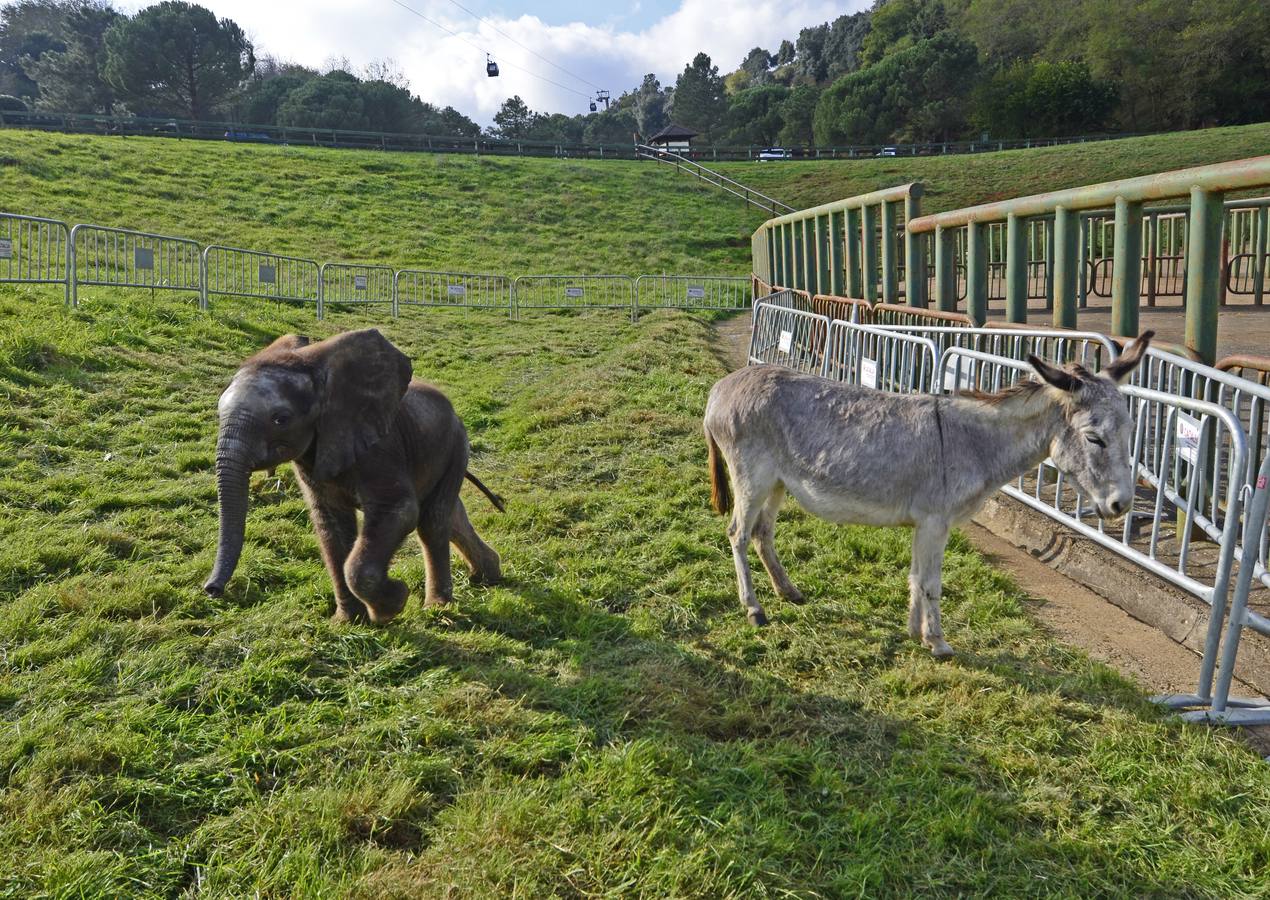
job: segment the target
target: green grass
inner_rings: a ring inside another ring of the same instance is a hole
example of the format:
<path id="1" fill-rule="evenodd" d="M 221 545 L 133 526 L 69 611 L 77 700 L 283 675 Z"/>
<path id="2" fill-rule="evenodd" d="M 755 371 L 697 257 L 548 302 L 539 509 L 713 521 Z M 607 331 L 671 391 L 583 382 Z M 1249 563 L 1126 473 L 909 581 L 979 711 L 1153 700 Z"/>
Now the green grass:
<path id="1" fill-rule="evenodd" d="M 1130 683 L 1038 630 L 1018 590 L 955 536 L 946 563 L 945 627 L 960 656 L 942 665 L 905 637 L 907 532 L 829 526 L 788 508 L 776 540 L 809 604 L 797 608 L 762 595 L 774 625 L 752 630 L 738 605 L 723 521 L 710 513 L 699 419 L 708 387 L 724 373 L 709 323 L 677 313 L 652 313 L 633 326 L 619 313 L 528 315 L 518 323 L 489 313 L 429 312 L 380 323 L 424 376 L 446 388 L 473 435 L 476 472 L 511 503 L 502 516 L 470 494 L 475 525 L 503 556 L 507 583 L 483 590 L 456 576 L 456 604 L 445 610 L 422 609 L 423 560 L 408 544 L 394 566 L 416 594 L 403 617 L 386 628 L 330 625 L 331 591 L 292 475 L 255 475 L 244 558 L 223 599 L 200 592 L 214 556 L 214 400 L 242 358 L 286 330 L 322 336 L 370 321 L 367 314 L 337 310 L 321 325 L 306 311 L 223 301 L 201 315 L 188 299 L 86 288 L 79 311 L 65 312 L 55 289 L 0 287 L 0 896 L 422 897 L 561 896 L 1259 896 L 1270 892 L 1270 770 L 1228 734 L 1167 720 Z M 347 154 L 149 142 L 4 135 L 0 142 L 10 156 L 5 203 L 104 222 L 113 207 L 132 224 L 297 248 L 340 248 L 336 231 L 393 261 L 427 227 L 464 264 L 545 260 L 539 270 L 582 265 L 594 248 L 632 272 L 645 268 L 639 238 L 668 269 L 714 267 L 712 253 L 679 246 L 729 237 L 740 210 L 706 195 L 592 165 L 594 199 L 575 203 L 597 246 L 529 225 L 482 246 L 468 229 L 500 221 L 501 192 L 476 192 L 465 212 L 444 206 L 460 178 L 517 176 L 541 185 L 538 205 L 517 197 L 516 217 L 576 188 L 573 164 Z M 372 162 L 415 170 L 323 218 L 324 197 L 356 198 L 348 172 Z M 110 164 L 111 180 L 148 158 L 147 188 L 94 190 L 81 156 L 138 154 Z M 430 191 L 434 216 L 394 207 L 392 196 Z M 30 173 L 40 142 L 65 142 L 41 180 Z M 196 173 L 200 194 L 162 199 L 183 172 Z M 270 204 L 292 207 L 276 222 L 254 217 Z M 664 232 L 640 220 L 666 212 Z"/>

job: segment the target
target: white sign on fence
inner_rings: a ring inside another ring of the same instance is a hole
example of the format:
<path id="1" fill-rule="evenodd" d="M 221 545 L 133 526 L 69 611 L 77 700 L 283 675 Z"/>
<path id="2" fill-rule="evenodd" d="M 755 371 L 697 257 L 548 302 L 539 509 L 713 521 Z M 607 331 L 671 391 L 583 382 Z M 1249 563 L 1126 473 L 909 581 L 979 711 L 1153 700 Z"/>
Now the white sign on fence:
<path id="1" fill-rule="evenodd" d="M 11 239 L 0 239 L 0 259 L 13 259 L 13 243 Z"/>
<path id="2" fill-rule="evenodd" d="M 354 275 L 353 284 L 354 291 L 366 291 L 368 287 L 368 276 L 363 274 L 361 275 Z"/>
<path id="3" fill-rule="evenodd" d="M 1183 412 L 1179 411 L 1177 415 L 1175 430 L 1176 452 L 1181 459 L 1193 465 L 1198 464 L 1199 446 L 1201 431 L 1201 424 L 1199 420 Z"/>
<path id="4" fill-rule="evenodd" d="M 134 267 L 139 270 L 154 270 L 154 250 L 150 248 L 138 248 L 134 248 Z"/>
<path id="5" fill-rule="evenodd" d="M 258 281 L 262 284 L 276 284 L 276 266 L 267 264 L 259 264 Z"/>
<path id="6" fill-rule="evenodd" d="M 462 284 L 447 284 L 447 295 L 454 297 L 462 297 L 466 295 L 466 286 Z"/>
<path id="7" fill-rule="evenodd" d="M 565 296 L 571 298 L 579 298 L 584 296 L 584 289 L 581 287 L 565 287 Z"/>
<path id="8" fill-rule="evenodd" d="M 687 298 L 692 299 L 701 299 L 705 297 L 705 286 L 687 286 Z"/>
<path id="9" fill-rule="evenodd" d="M 782 331 L 779 338 L 778 347 L 779 351 L 786 354 L 789 354 L 792 346 L 792 340 L 793 336 L 791 331 Z"/>
<path id="10" fill-rule="evenodd" d="M 861 385 L 872 388 L 876 388 L 878 386 L 876 361 L 868 357 L 861 357 L 859 367 Z"/>
<path id="11" fill-rule="evenodd" d="M 943 374 L 943 391 L 950 392 L 974 386 L 974 359 L 966 357 L 952 357 L 947 361 Z"/>

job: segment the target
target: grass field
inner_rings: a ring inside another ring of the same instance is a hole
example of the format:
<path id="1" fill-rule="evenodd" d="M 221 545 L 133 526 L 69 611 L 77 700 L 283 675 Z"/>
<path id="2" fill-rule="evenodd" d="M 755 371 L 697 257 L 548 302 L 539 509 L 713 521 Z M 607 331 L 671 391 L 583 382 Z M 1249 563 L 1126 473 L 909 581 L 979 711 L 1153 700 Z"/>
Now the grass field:
<path id="1" fill-rule="evenodd" d="M 1169 721 L 1115 673 L 1039 632 L 1019 591 L 955 536 L 946 565 L 945 627 L 960 656 L 942 665 L 904 635 L 908 534 L 898 530 L 831 527 L 788 509 L 776 540 L 809 604 L 797 608 L 762 595 L 774 625 L 752 630 L 738 607 L 723 522 L 709 512 L 700 416 L 708 387 L 724 373 L 708 321 L 656 312 L 633 327 L 621 313 L 503 316 L 445 311 L 378 320 L 423 376 L 446 388 L 473 435 L 475 471 L 511 503 L 501 516 L 474 494 L 467 498 L 478 528 L 503 555 L 506 584 L 478 590 L 458 574 L 453 607 L 426 611 L 416 599 L 388 628 L 330 625 L 331 597 L 305 510 L 289 471 L 255 475 L 244 558 L 223 599 L 201 594 L 215 545 L 214 402 L 240 359 L 286 330 L 322 336 L 372 321 L 368 312 L 335 311 L 320 325 L 309 311 L 226 301 L 200 315 L 188 298 L 86 289 L 80 310 L 64 311 L 57 290 L 0 287 L 0 897 L 947 896 L 1259 896 L 1270 892 L 1270 770 L 1230 735 Z M 744 212 L 674 181 L 592 165 L 354 154 L 129 141 L 0 134 L 8 207 L 152 227 L 327 254 L 357 240 L 354 254 L 411 263 L 410 248 L 464 265 L 547 270 L 607 259 L 628 270 L 743 265 Z M 407 544 L 394 570 L 421 594 L 422 557 Z M 565 196 L 578 227 L 524 218 Z M 359 192 L 348 173 L 369 164 L 403 167 L 400 177 L 376 172 Z M 515 177 L 539 192 L 497 207 Z M 139 179 L 131 194 L 110 188 L 126 177 Z"/>

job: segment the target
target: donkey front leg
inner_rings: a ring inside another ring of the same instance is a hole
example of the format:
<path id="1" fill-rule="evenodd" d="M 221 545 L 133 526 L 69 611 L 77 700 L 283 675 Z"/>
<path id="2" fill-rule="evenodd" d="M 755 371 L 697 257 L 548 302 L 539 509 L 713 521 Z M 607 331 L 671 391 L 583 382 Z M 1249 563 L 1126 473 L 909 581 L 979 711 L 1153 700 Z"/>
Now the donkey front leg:
<path id="1" fill-rule="evenodd" d="M 942 562 L 949 535 L 949 525 L 936 519 L 919 522 L 914 531 L 910 577 L 909 632 L 914 637 L 921 637 L 923 644 L 929 648 L 935 657 L 949 657 L 954 652 L 943 636 L 939 604 L 942 591 Z"/>

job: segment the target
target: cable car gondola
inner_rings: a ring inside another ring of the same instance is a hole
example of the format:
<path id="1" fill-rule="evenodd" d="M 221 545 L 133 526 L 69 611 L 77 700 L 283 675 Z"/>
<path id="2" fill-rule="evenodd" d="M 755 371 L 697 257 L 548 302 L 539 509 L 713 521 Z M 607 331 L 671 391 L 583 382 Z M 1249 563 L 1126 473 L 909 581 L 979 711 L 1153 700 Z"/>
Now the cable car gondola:
<path id="1" fill-rule="evenodd" d="M 487 60 L 486 69 L 488 77 L 499 77 L 499 68 L 496 62 L 493 61 L 487 53 Z"/>

